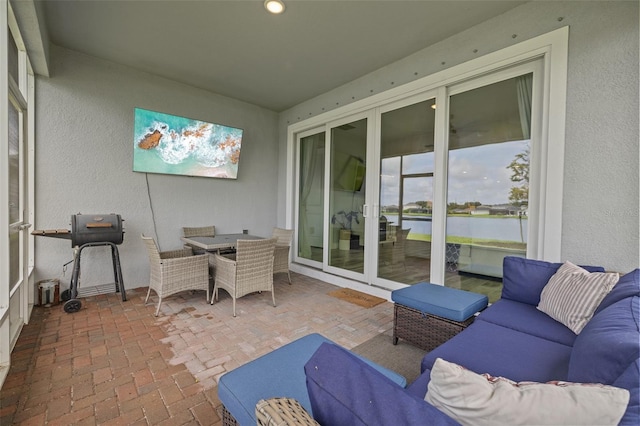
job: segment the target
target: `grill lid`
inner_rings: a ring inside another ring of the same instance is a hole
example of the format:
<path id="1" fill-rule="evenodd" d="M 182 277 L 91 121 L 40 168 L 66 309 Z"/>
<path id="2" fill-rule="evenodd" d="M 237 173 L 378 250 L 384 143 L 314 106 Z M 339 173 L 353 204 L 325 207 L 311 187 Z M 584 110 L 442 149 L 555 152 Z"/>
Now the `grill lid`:
<path id="1" fill-rule="evenodd" d="M 72 246 L 78 246 L 90 242 L 110 242 L 116 244 L 122 244 L 124 235 L 121 216 L 118 214 L 77 214 L 71 216 L 71 224 Z"/>

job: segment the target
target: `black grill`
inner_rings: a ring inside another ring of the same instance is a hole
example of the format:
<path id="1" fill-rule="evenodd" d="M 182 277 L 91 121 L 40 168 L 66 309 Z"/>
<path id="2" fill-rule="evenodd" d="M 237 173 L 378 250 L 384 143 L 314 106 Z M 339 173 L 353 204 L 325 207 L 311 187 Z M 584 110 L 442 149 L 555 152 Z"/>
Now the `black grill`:
<path id="1" fill-rule="evenodd" d="M 127 301 L 123 282 L 118 250 L 116 245 L 122 244 L 124 239 L 123 220 L 119 214 L 83 214 L 79 213 L 71 216 L 71 229 L 34 230 L 32 234 L 38 236 L 44 236 L 71 240 L 71 244 L 74 249 L 74 267 L 69 290 L 62 293 L 62 299 L 65 300 L 64 309 L 67 313 L 77 312 L 81 307 L 81 302 L 77 299 L 78 285 L 80 274 L 80 259 L 82 251 L 85 247 L 102 246 L 107 245 L 111 246 L 112 258 L 115 281 L 115 291 L 122 293 L 122 300 Z"/>
<path id="2" fill-rule="evenodd" d="M 122 244 L 124 239 L 123 222 L 120 215 L 116 214 L 101 215 L 97 214 L 77 214 L 71 216 L 71 238 L 73 247 L 80 246 L 87 243 L 94 242 L 110 242 L 116 244 Z"/>

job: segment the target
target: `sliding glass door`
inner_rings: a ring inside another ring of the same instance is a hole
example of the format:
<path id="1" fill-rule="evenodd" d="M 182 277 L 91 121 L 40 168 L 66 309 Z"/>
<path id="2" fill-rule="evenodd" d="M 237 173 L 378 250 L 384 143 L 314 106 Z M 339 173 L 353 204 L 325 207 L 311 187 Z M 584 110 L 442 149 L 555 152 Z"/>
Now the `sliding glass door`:
<path id="1" fill-rule="evenodd" d="M 487 294 L 492 302 L 500 297 L 503 257 L 508 256 L 526 257 L 528 235 L 529 177 L 531 142 L 532 72 L 486 84 L 482 80 L 452 88 L 449 99 L 448 178 L 446 229 L 446 258 L 447 272 L 444 285 Z"/>
<path id="2" fill-rule="evenodd" d="M 430 280 L 431 235 L 433 200 L 435 102 L 432 98 L 405 106 L 393 106 L 391 110 L 381 113 L 380 126 L 380 155 L 379 200 L 380 212 L 378 232 L 377 278 L 395 283 L 412 284 Z"/>
<path id="3" fill-rule="evenodd" d="M 508 255 L 525 257 L 529 246 L 530 210 L 536 202 L 529 199 L 530 161 L 541 153 L 534 137 L 541 118 L 534 102 L 540 95 L 540 62 L 536 61 L 443 87 L 374 108 L 348 118 L 334 121 L 298 136 L 298 261 L 337 275 L 388 289 L 395 289 L 425 281 L 487 294 L 492 302 L 500 296 L 503 258 Z"/>
<path id="4" fill-rule="evenodd" d="M 366 256 L 368 251 L 367 238 L 367 187 L 366 183 L 369 124 L 368 116 L 359 119 L 333 123 L 330 127 L 330 140 L 328 149 L 327 176 L 327 194 L 328 198 L 326 219 L 329 219 L 327 226 L 328 232 L 328 245 L 330 249 L 326 251 L 328 269 L 338 273 L 358 279 L 366 280 L 365 272 Z"/>

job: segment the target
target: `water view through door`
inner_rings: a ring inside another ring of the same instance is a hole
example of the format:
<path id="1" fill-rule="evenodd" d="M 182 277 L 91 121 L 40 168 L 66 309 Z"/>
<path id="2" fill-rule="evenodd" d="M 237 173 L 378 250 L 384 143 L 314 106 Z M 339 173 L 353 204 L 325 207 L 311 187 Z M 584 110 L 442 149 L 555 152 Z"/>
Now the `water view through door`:
<path id="1" fill-rule="evenodd" d="M 507 255 L 525 257 L 527 242 L 532 79 L 532 73 L 454 93 L 450 98 L 450 119 L 449 134 L 446 237 L 446 286 L 486 293 L 492 302 L 499 297 L 503 258 Z M 494 291 L 490 290 L 492 280 Z"/>
<path id="2" fill-rule="evenodd" d="M 425 101 L 395 109 L 381 114 L 381 120 L 379 202 L 380 209 L 378 243 L 377 275 L 379 279 L 405 284 L 413 284 L 423 281 L 429 281 L 430 275 L 431 241 L 431 224 L 433 205 L 434 144 L 435 99 L 430 99 Z"/>

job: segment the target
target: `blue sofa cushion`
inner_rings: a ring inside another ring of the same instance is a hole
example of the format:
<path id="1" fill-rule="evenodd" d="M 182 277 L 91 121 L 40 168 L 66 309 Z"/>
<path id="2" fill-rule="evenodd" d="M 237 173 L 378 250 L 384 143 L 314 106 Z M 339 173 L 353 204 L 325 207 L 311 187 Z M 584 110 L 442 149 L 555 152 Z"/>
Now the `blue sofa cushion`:
<path id="1" fill-rule="evenodd" d="M 640 331 L 638 314 L 640 315 L 639 297 L 631 297 L 619 301 L 606 308 L 593 317 L 578 336 L 574 344 L 569 365 L 568 380 L 578 382 L 591 382 L 607 384 L 611 384 L 636 360 L 640 357 Z"/>
<path id="2" fill-rule="evenodd" d="M 488 296 L 461 290 L 428 283 L 419 283 L 402 289 L 392 291 L 391 297 L 394 302 L 417 310 L 423 313 L 427 313 L 455 321 L 463 322 L 488 305 Z"/>
<path id="3" fill-rule="evenodd" d="M 444 414 L 421 398 L 415 397 L 348 351 L 335 345 L 322 344 L 305 366 L 307 386 L 315 420 L 324 425 L 343 426 L 378 425 L 382 426 L 411 425 L 457 425 L 458 423 Z"/>
<path id="4" fill-rule="evenodd" d="M 506 256 L 503 261 L 503 286 L 501 298 L 512 300 L 536 306 L 539 304 L 542 290 L 550 279 L 562 264 L 510 256 Z M 597 266 L 580 266 L 590 272 L 604 272 L 604 268 Z"/>
<path id="5" fill-rule="evenodd" d="M 494 303 L 477 317 L 475 321 L 487 321 L 511 329 L 529 334 L 568 346 L 572 346 L 576 338 L 576 334 L 561 323 L 555 320 L 534 306 L 528 304 L 506 299 L 500 299 Z"/>
<path id="6" fill-rule="evenodd" d="M 595 315 L 607 307 L 625 298 L 635 296 L 640 296 L 640 269 L 635 269 L 635 270 L 626 274 L 621 277 L 613 288 L 601 302 L 594 312 Z"/>
<path id="7" fill-rule="evenodd" d="M 593 317 L 578 336 L 575 341 L 569 364 L 568 381 L 588 383 L 602 383 L 625 388 L 630 391 L 630 404 L 620 424 L 640 424 L 640 404 L 638 391 L 640 380 L 639 366 L 640 354 L 640 296 L 626 298 L 612 304 Z"/>
<path id="8" fill-rule="evenodd" d="M 406 388 L 407 392 L 419 398 L 423 398 L 426 394 L 430 380 L 431 369 L 426 369 Z"/>
<path id="9" fill-rule="evenodd" d="M 439 357 L 462 366 L 479 374 L 488 373 L 494 376 L 501 376 L 517 382 L 526 381 L 545 382 L 555 380 L 566 380 L 571 351 L 571 347 L 524 333 L 505 327 L 485 321 L 476 321 L 465 330 L 429 353 L 424 357 L 421 366 L 421 371 L 432 368 L 434 361 Z"/>

